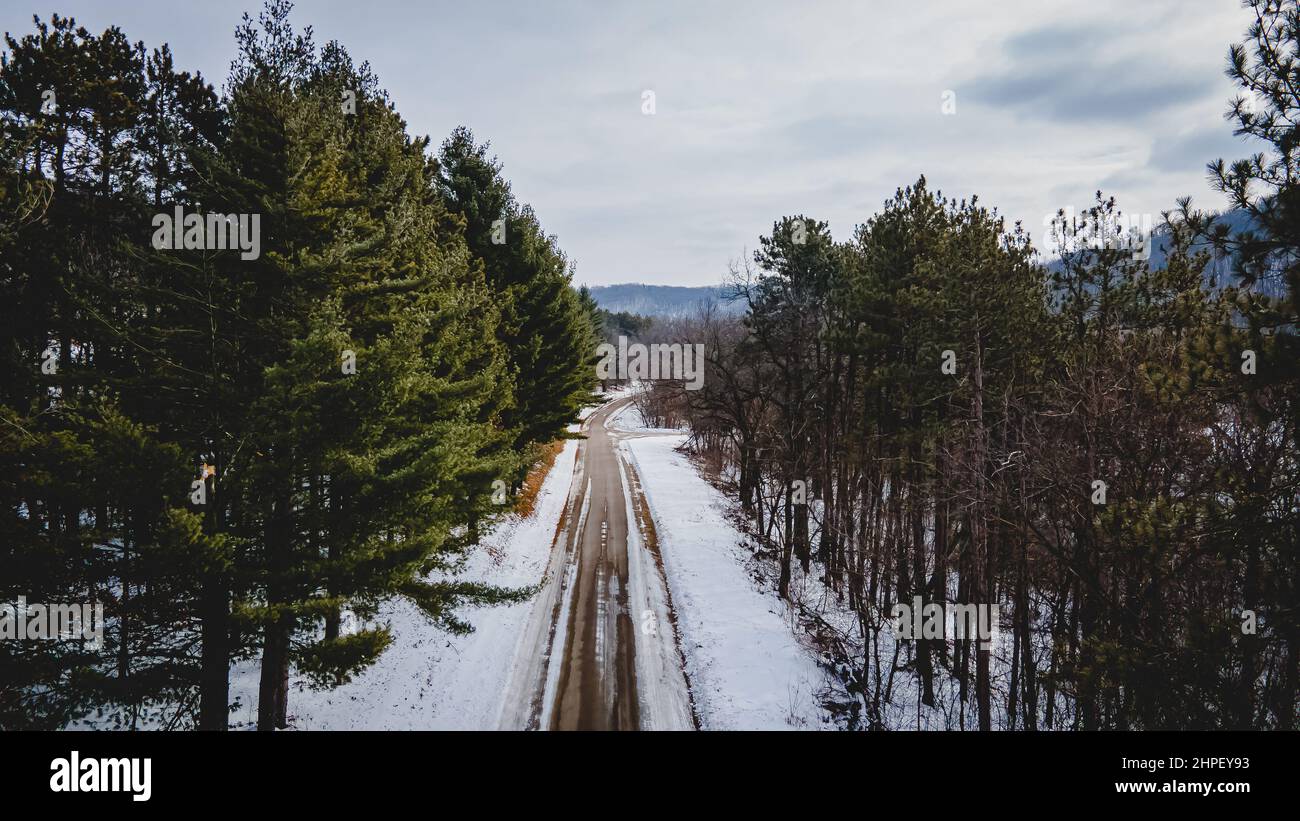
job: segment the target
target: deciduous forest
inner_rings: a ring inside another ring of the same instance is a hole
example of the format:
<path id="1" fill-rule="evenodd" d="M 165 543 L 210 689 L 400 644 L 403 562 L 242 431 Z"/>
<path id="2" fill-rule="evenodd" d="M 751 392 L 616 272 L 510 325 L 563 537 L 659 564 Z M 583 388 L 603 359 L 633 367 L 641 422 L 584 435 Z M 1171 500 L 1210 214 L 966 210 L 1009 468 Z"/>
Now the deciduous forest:
<path id="1" fill-rule="evenodd" d="M 782 217 L 730 279 L 743 316 L 705 307 L 698 317 L 657 323 L 642 333 L 646 339 L 706 342 L 708 378 L 699 392 L 664 383 L 639 400 L 652 425 L 689 425 L 693 450 L 742 509 L 777 593 L 792 603 L 840 685 L 832 700 L 853 727 L 920 727 L 920 704 L 941 711 L 940 726 L 991 729 L 1295 728 L 1300 674 L 1300 351 L 1296 334 L 1300 249 L 1295 123 L 1300 113 L 1300 14 L 1286 4 L 1253 2 L 1258 22 L 1230 51 L 1227 71 L 1240 88 L 1224 127 L 1259 139 L 1268 150 L 1248 158 L 1207 159 L 1212 183 L 1233 205 L 1224 215 L 1199 211 L 1187 199 L 1173 204 L 1152 236 L 1133 229 L 1114 199 L 1098 192 L 1095 204 L 1078 215 L 1061 210 L 1041 240 L 974 196 L 958 199 L 934 190 L 924 177 L 901 189 L 848 238 L 834 239 L 826 222 L 804 215 Z M 892 605 L 918 599 L 923 606 L 997 605 L 1004 640 L 996 646 L 971 640 L 896 641 Z"/>

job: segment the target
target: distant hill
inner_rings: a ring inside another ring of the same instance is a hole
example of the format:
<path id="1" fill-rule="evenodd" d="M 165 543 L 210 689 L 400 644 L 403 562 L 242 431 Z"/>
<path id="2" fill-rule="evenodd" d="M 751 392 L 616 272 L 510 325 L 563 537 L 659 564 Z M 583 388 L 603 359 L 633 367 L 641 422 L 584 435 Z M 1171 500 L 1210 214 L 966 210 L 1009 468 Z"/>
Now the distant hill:
<path id="1" fill-rule="evenodd" d="M 681 317 L 694 315 L 702 303 L 715 302 L 721 314 L 744 314 L 744 304 L 740 301 L 727 301 L 724 297 L 725 289 L 721 286 L 672 286 L 625 283 L 605 286 L 588 286 L 599 307 L 612 312 L 625 312 L 655 317 Z M 1153 231 L 1149 264 L 1152 269 L 1163 268 L 1167 262 L 1169 239 L 1167 232 L 1158 228 Z M 1251 223 L 1249 216 L 1243 212 L 1234 211 L 1220 215 L 1220 220 L 1227 223 L 1235 233 L 1249 227 Z M 1211 276 L 1217 272 L 1218 276 L 1215 287 L 1222 288 L 1231 279 L 1222 274 L 1228 267 L 1225 262 L 1216 266 L 1212 261 L 1205 273 L 1208 288 Z M 1281 283 L 1260 283 L 1259 290 L 1271 296 L 1281 296 Z M 1060 258 L 1052 257 L 1042 260 L 1048 271 L 1061 270 Z"/>
<path id="2" fill-rule="evenodd" d="M 1148 262 L 1150 268 L 1154 270 L 1160 269 L 1166 266 L 1170 242 L 1168 232 L 1163 226 L 1157 225 L 1152 231 L 1150 243 L 1151 247 Z M 1252 226 L 1252 221 L 1246 212 L 1234 210 L 1223 214 L 1219 214 L 1217 218 L 1219 223 L 1227 224 L 1234 234 Z M 1046 260 L 1046 267 L 1050 270 L 1059 270 L 1061 266 L 1059 258 L 1053 257 Z M 1193 248 L 1200 249 L 1209 247 L 1204 243 L 1197 243 Z"/>
<path id="3" fill-rule="evenodd" d="M 1159 270 L 1167 265 L 1170 242 L 1168 231 L 1162 227 L 1157 227 L 1152 231 L 1150 253 L 1147 262 L 1150 270 Z M 1233 266 L 1226 260 L 1216 261 L 1212 259 L 1203 272 L 1206 289 L 1217 290 L 1236 281 L 1230 272 Z M 1253 227 L 1253 219 L 1245 212 L 1238 209 L 1218 215 L 1218 221 L 1229 226 L 1234 234 Z M 1258 293 L 1278 298 L 1284 296 L 1285 286 L 1281 281 L 1261 281 L 1256 286 Z M 1059 271 L 1063 266 L 1058 256 L 1046 260 L 1044 264 L 1049 272 Z M 1193 245 L 1193 250 L 1209 250 L 1209 244 L 1202 241 Z"/>
<path id="4" fill-rule="evenodd" d="M 600 307 L 612 312 L 622 311 L 649 316 L 673 317 L 694 315 L 703 303 L 714 302 L 721 313 L 739 313 L 743 311 L 740 303 L 727 301 L 723 298 L 724 290 L 721 286 L 708 287 L 650 285 L 635 283 L 627 283 L 605 286 L 590 286 L 590 292 Z"/>

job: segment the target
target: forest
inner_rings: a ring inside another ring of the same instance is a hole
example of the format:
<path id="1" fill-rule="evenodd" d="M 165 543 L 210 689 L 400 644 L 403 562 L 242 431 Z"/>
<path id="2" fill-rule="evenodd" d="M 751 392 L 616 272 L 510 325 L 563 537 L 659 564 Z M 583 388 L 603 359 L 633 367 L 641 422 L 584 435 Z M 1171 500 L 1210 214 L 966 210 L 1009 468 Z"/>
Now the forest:
<path id="1" fill-rule="evenodd" d="M 703 391 L 661 382 L 638 401 L 651 426 L 689 426 L 692 452 L 737 504 L 773 588 L 794 607 L 839 685 L 827 700 L 856 728 L 1083 729 L 1295 729 L 1300 685 L 1300 343 L 1296 335 L 1300 256 L 1300 189 L 1295 127 L 1300 118 L 1300 19 L 1292 4 L 1250 2 L 1257 22 L 1229 52 L 1227 73 L 1239 87 L 1224 126 L 1264 149 L 1243 159 L 1207 159 L 1210 181 L 1232 206 L 1223 215 L 1200 211 L 1187 199 L 1171 204 L 1154 236 L 1141 236 L 1113 198 L 1103 194 L 1077 215 L 1060 210 L 1041 239 L 976 198 L 945 197 L 922 177 L 899 190 L 847 238 L 833 239 L 826 222 L 802 214 L 782 217 L 729 277 L 739 316 L 706 305 L 695 318 L 658 321 L 641 333 L 644 340 L 703 342 L 708 353 Z M 892 606 L 917 601 L 941 613 L 947 604 L 997 606 L 1003 644 L 928 637 L 897 641 Z"/>
<path id="2" fill-rule="evenodd" d="M 397 655 L 383 609 L 395 600 L 419 606 L 423 641 L 470 634 L 469 609 L 555 597 L 533 644 L 502 628 L 492 659 L 539 661 L 541 674 L 517 689 L 536 727 L 556 702 L 569 707 L 575 729 L 639 728 L 665 693 L 697 729 L 701 720 L 702 673 L 737 672 L 740 707 L 768 707 L 784 687 L 771 648 L 807 643 L 826 682 L 815 695 L 826 725 L 856 730 L 1296 730 L 1300 703 L 1300 9 L 1294 1 L 1246 0 L 1254 23 L 1228 50 L 1225 134 L 1238 135 L 1243 156 L 1202 160 L 1223 210 L 1177 198 L 1160 216 L 1127 214 L 1109 193 L 1026 226 L 971 192 L 944 192 L 917 168 L 871 196 L 893 195 L 838 234 L 788 194 L 753 252 L 718 270 L 724 303 L 648 317 L 635 312 L 655 299 L 642 284 L 611 286 L 642 300 L 605 310 L 575 279 L 576 262 L 513 187 L 487 138 L 461 125 L 438 142 L 413 132 L 369 63 L 291 21 L 289 0 L 272 0 L 238 27 L 228 76 L 214 84 L 168 48 L 54 15 L 5 38 L 0 85 L 0 622 L 16 600 L 104 614 L 97 640 L 0 641 L 0 729 L 291 729 L 297 682 L 333 692 Z M 670 523 L 653 506 L 682 488 L 721 492 L 749 553 L 742 571 L 710 555 L 709 597 L 680 588 L 683 529 L 715 534 L 702 501 Z M 461 572 L 512 515 L 545 508 L 525 537 L 534 587 L 490 583 Z M 600 358 L 629 351 L 703 354 L 703 368 L 612 372 Z M 932 613 L 992 613 L 996 637 L 923 631 Z M 681 648 L 688 631 L 769 641 L 712 656 Z M 630 603 L 634 580 L 662 582 L 662 611 Z M 256 705 L 237 703 L 231 669 L 257 669 Z M 666 660 L 681 688 L 637 677 L 648 659 Z M 630 440 L 681 436 L 636 465 Z M 422 682 L 390 677 L 390 689 L 448 683 L 419 667 Z M 558 463 L 553 492 L 538 505 L 542 474 Z M 584 202 L 597 234 L 610 203 Z M 617 429 L 626 403 L 641 412 L 633 430 Z M 617 694 L 628 723 L 603 723 Z M 557 162 L 550 174 L 608 174 Z M 674 243 L 673 233 L 638 225 L 639 235 Z M 601 415 L 581 434 L 574 426 L 595 403 Z M 569 572 L 593 594 L 569 593 Z"/>
<path id="3" fill-rule="evenodd" d="M 520 599 L 530 592 L 457 580 L 450 572 L 510 505 L 528 469 L 589 400 L 597 325 L 594 304 L 573 288 L 571 262 L 528 205 L 517 200 L 489 146 L 461 127 L 438 146 L 412 133 L 367 64 L 289 22 L 290 3 L 274 0 L 237 30 L 237 57 L 222 88 L 183 68 L 165 44 L 148 49 L 114 26 L 96 35 L 67 17 L 35 18 L 32 33 L 7 37 L 0 75 L 0 328 L 0 601 L 93 602 L 106 613 L 104 642 L 0 642 L 0 729 L 50 729 L 89 716 L 105 727 L 225 730 L 232 710 L 228 670 L 237 659 L 259 658 L 258 729 L 286 727 L 291 666 L 324 688 L 346 681 L 385 652 L 389 631 L 368 618 L 387 597 L 405 596 L 451 633 L 468 630 L 457 608 Z"/>

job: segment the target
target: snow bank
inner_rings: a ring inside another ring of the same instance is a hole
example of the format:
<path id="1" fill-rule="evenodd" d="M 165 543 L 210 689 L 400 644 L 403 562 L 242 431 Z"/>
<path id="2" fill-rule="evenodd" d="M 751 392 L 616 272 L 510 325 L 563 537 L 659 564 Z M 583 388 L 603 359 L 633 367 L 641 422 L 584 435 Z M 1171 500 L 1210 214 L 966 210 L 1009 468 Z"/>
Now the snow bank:
<path id="1" fill-rule="evenodd" d="M 692 462 L 674 449 L 685 441 L 685 434 L 632 435 L 620 443 L 638 471 L 652 515 L 675 610 L 693 699 L 703 729 L 780 729 L 822 727 L 827 720 L 814 695 L 822 686 L 824 677 L 812 654 L 797 642 L 786 604 L 756 587 L 746 567 L 750 557 L 741 545 L 744 537 L 725 520 L 726 499 L 700 476 Z M 621 415 L 617 428 L 636 428 L 639 415 L 633 410 Z"/>
<path id="2" fill-rule="evenodd" d="M 461 614 L 476 630 L 467 636 L 453 636 L 434 626 L 414 605 L 401 599 L 384 605 L 378 621 L 389 623 L 394 641 L 378 661 L 347 684 L 329 691 L 312 691 L 298 677 L 291 678 L 289 703 L 290 725 L 295 729 L 491 729 L 497 727 L 512 667 L 533 601 L 472 609 Z M 516 588 L 540 583 L 573 473 L 578 441 L 569 439 L 543 483 L 533 515 L 527 519 L 509 516 L 474 551 L 461 578 Z M 238 697 L 241 707 L 232 714 L 232 725 L 242 728 L 255 726 L 259 669 L 256 659 L 232 667 L 232 699 Z"/>

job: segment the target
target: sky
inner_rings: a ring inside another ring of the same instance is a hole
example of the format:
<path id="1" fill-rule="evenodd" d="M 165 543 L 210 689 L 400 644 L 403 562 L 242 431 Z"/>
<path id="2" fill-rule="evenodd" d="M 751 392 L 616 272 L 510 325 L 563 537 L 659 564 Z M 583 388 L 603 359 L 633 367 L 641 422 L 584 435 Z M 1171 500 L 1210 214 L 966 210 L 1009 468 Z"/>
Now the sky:
<path id="1" fill-rule="evenodd" d="M 1039 236 L 1056 208 L 1087 208 L 1100 188 L 1128 214 L 1158 216 L 1183 195 L 1205 208 L 1224 208 L 1225 200 L 1207 184 L 1205 164 L 1218 157 L 1237 159 L 1260 149 L 1233 134 L 1223 114 L 1236 90 L 1223 73 L 1228 45 L 1242 38 L 1250 16 L 1235 0 L 1006 0 L 919 2 L 728 2 L 657 0 L 590 2 L 420 2 L 299 0 L 291 19 L 314 28 L 317 44 L 338 39 L 358 62 L 369 61 L 414 134 L 432 135 L 435 145 L 461 123 L 491 143 L 518 198 L 530 204 L 576 266 L 575 282 L 717 285 L 783 214 L 827 220 L 836 239 L 847 240 L 893 193 L 921 176 L 947 196 L 978 198 Z M 30 0 L 3 0 L 0 29 L 16 34 L 32 32 L 31 15 L 68 14 L 96 33 L 112 23 L 149 48 L 170 42 L 178 68 L 200 71 L 220 89 L 235 52 L 233 29 L 258 1 L 210 3 L 78 1 L 33 7 Z"/>

